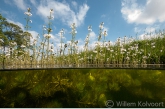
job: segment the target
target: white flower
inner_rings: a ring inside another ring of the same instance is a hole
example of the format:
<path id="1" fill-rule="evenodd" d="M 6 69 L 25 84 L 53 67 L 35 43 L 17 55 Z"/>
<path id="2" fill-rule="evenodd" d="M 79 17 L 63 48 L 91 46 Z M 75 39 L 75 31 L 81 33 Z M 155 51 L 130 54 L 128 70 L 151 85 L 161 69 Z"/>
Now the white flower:
<path id="1" fill-rule="evenodd" d="M 54 19 L 54 16 L 52 15 L 47 17 L 50 19 Z"/>
<path id="2" fill-rule="evenodd" d="M 101 43 L 97 41 L 95 44 L 99 46 L 101 45 Z"/>
<path id="3" fill-rule="evenodd" d="M 0 42 L 4 43 L 5 42 L 1 39 L 0 38 Z"/>
<path id="4" fill-rule="evenodd" d="M 143 59 L 147 59 L 147 56 L 143 56 Z"/>
<path id="5" fill-rule="evenodd" d="M 60 29 L 60 37 L 63 38 L 64 30 L 63 28 L 61 31 Z"/>
<path id="6" fill-rule="evenodd" d="M 50 52 L 54 52 L 54 49 L 49 49 Z"/>
<path id="7" fill-rule="evenodd" d="M 99 26 L 100 30 L 101 29 L 105 28 L 103 27 L 104 23 L 102 22 Z"/>
<path id="8" fill-rule="evenodd" d="M 120 42 L 121 38 L 120 37 L 116 40 L 119 42 Z"/>
<path id="9" fill-rule="evenodd" d="M 33 46 L 33 43 L 30 43 L 30 46 Z"/>
<path id="10" fill-rule="evenodd" d="M 43 24 L 43 29 L 46 30 L 47 30 L 46 26 L 44 25 Z"/>
<path id="11" fill-rule="evenodd" d="M 44 28 L 42 29 L 46 31 L 47 29 L 48 28 Z"/>
<path id="12" fill-rule="evenodd" d="M 114 50 L 110 50 L 110 52 L 114 52 Z"/>
<path id="13" fill-rule="evenodd" d="M 126 41 L 127 37 L 125 35 L 124 37 L 124 41 Z"/>
<path id="14" fill-rule="evenodd" d="M 50 13 L 53 13 L 53 9 L 50 9 Z"/>
<path id="15" fill-rule="evenodd" d="M 88 31 L 91 32 L 92 30 L 92 26 L 88 26 Z"/>
<path id="16" fill-rule="evenodd" d="M 139 52 L 139 54 L 142 54 L 142 52 Z"/>
<path id="17" fill-rule="evenodd" d="M 50 49 L 53 49 L 54 47 L 54 45 L 52 43 Z"/>
<path id="18" fill-rule="evenodd" d="M 64 29 L 61 29 L 60 32 L 62 35 L 64 33 Z"/>
<path id="19" fill-rule="evenodd" d="M 124 54 L 124 52 L 121 52 L 121 54 Z"/>
<path id="20" fill-rule="evenodd" d="M 28 20 L 31 22 L 32 24 L 32 20 Z"/>
<path id="21" fill-rule="evenodd" d="M 28 12 L 32 11 L 31 10 L 31 8 L 27 8 Z"/>
<path id="22" fill-rule="evenodd" d="M 11 55 L 9 54 L 11 53 L 9 53 L 5 55 L 6 57 Z"/>
<path id="23" fill-rule="evenodd" d="M 153 43 L 155 42 L 151 43 L 152 47 L 155 43 Z"/>
<path id="24" fill-rule="evenodd" d="M 21 45 L 21 48 L 25 48 L 26 46 L 25 45 Z"/>
<path id="25" fill-rule="evenodd" d="M 11 42 L 12 47 L 13 46 L 16 46 L 18 44 L 15 42 Z"/>
<path id="26" fill-rule="evenodd" d="M 72 28 L 71 34 L 76 34 L 77 32 L 75 28 Z"/>
<path id="27" fill-rule="evenodd" d="M 130 59 L 127 55 L 126 59 L 129 60 Z"/>
<path id="28" fill-rule="evenodd" d="M 107 33 L 107 31 L 104 31 L 103 35 L 105 36 L 109 35 Z"/>
<path id="29" fill-rule="evenodd" d="M 98 37 L 99 41 L 101 39 L 101 35 L 99 35 Z"/>
<path id="30" fill-rule="evenodd" d="M 85 42 L 88 42 L 89 41 L 89 37 L 87 36 L 85 40 Z"/>
<path id="31" fill-rule="evenodd" d="M 41 42 L 41 45 L 44 45 L 44 42 Z"/>
<path id="32" fill-rule="evenodd" d="M 123 48 L 122 49 L 121 47 L 121 52 L 123 52 L 127 50 Z"/>
<path id="33" fill-rule="evenodd" d="M 103 29 L 103 25 L 100 25 L 99 28 L 102 29 Z"/>
<path id="34" fill-rule="evenodd" d="M 54 16 L 52 14 L 51 19 L 54 19 Z"/>
<path id="35" fill-rule="evenodd" d="M 74 29 L 76 26 L 76 24 L 74 23 L 72 24 L 71 24 L 70 28 Z"/>
<path id="36" fill-rule="evenodd" d="M 95 53 L 97 53 L 97 51 L 92 51 Z"/>
<path id="37" fill-rule="evenodd" d="M 78 40 L 74 43 L 77 45 L 78 44 Z"/>
<path id="38" fill-rule="evenodd" d="M 33 15 L 29 12 L 25 12 L 24 14 L 30 16 L 31 16 Z"/>
<path id="39" fill-rule="evenodd" d="M 52 37 L 51 34 L 44 34 L 44 37 L 47 38 L 51 38 Z"/>
<path id="40" fill-rule="evenodd" d="M 35 45 L 37 42 L 36 38 L 35 40 L 34 38 L 33 44 Z"/>

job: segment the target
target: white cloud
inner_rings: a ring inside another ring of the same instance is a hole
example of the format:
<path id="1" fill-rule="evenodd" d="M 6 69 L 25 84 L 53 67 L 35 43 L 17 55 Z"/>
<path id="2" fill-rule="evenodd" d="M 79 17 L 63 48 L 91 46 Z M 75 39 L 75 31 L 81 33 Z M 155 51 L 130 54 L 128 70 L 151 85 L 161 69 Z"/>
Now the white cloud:
<path id="1" fill-rule="evenodd" d="M 24 25 L 22 23 L 13 21 L 14 20 L 7 19 L 8 22 L 18 25 L 20 27 L 21 27 L 22 30 L 25 31 Z M 29 30 L 28 32 L 31 33 L 31 34 L 33 38 L 31 38 L 31 42 L 33 42 L 35 38 L 36 40 L 39 33 L 38 32 Z M 39 41 L 40 41 L 40 40 L 39 39 Z"/>
<path id="2" fill-rule="evenodd" d="M 147 27 L 145 31 L 146 32 L 148 33 L 155 32 L 156 28 L 152 27 Z"/>
<path id="3" fill-rule="evenodd" d="M 135 27 L 134 30 L 135 33 L 139 33 L 143 30 L 141 28 L 137 27 Z"/>
<path id="4" fill-rule="evenodd" d="M 60 38 L 58 37 L 61 37 L 57 34 L 53 35 L 52 33 L 52 36 L 50 40 L 53 42 L 54 42 L 54 44 L 60 43 Z"/>
<path id="5" fill-rule="evenodd" d="M 4 0 L 5 3 L 11 5 L 12 5 L 12 4 L 11 0 Z"/>
<path id="6" fill-rule="evenodd" d="M 147 40 L 152 38 L 156 38 L 156 36 L 155 35 L 151 35 L 147 34 L 144 33 L 144 34 L 139 35 L 139 39 L 142 40 Z"/>
<path id="7" fill-rule="evenodd" d="M 45 1 L 41 1 L 37 8 L 37 14 L 41 16 L 46 21 L 48 15 L 49 17 L 49 10 L 52 9 L 54 10 L 54 15 L 55 19 L 59 19 L 65 24 L 70 26 L 72 23 L 76 23 L 77 26 L 81 26 L 79 25 L 83 24 L 86 14 L 89 9 L 89 6 L 86 4 L 81 5 L 83 6 L 79 6 L 79 11 L 77 13 L 73 11 L 70 7 L 68 3 L 64 3 L 56 1 L 50 0 L 43 0 Z"/>
<path id="8" fill-rule="evenodd" d="M 105 18 L 106 16 L 107 15 L 103 14 L 102 13 L 101 18 Z"/>
<path id="9" fill-rule="evenodd" d="M 74 16 L 76 17 L 76 21 L 78 25 L 78 26 L 83 23 L 87 12 L 89 10 L 89 6 L 85 4 L 82 6 L 80 6 L 80 9 L 77 15 L 78 16 Z"/>
<path id="10" fill-rule="evenodd" d="M 97 36 L 96 36 L 95 32 L 92 31 L 90 34 L 90 40 L 95 40 Z"/>
<path id="11" fill-rule="evenodd" d="M 20 9 L 24 11 L 28 8 L 27 7 L 24 1 L 25 0 L 13 0 L 14 4 Z"/>
<path id="12" fill-rule="evenodd" d="M 21 27 L 22 30 L 24 30 L 24 25 L 22 23 L 13 21 L 14 20 L 7 19 L 8 22 L 18 25 L 20 27 Z"/>
<path id="13" fill-rule="evenodd" d="M 56 35 L 51 34 L 52 36 L 50 39 L 50 43 L 53 42 L 55 52 L 58 48 L 59 50 L 61 45 L 60 38 L 59 34 L 54 34 Z M 65 44 L 63 43 L 62 42 L 62 48 L 64 45 Z M 63 41 L 64 42 L 64 39 L 63 40 Z"/>
<path id="14" fill-rule="evenodd" d="M 141 40 L 148 39 L 155 38 L 157 33 L 155 31 L 159 30 L 160 28 L 160 26 L 158 25 L 154 25 L 152 26 L 148 26 L 144 29 L 143 29 L 139 27 L 135 27 L 134 30 L 137 34 L 138 31 L 138 38 Z"/>
<path id="15" fill-rule="evenodd" d="M 95 44 L 96 41 L 97 43 L 96 39 L 97 41 L 96 37 L 97 39 L 95 32 L 92 31 L 90 34 L 89 39 L 88 50 L 94 48 Z M 84 49 L 85 43 L 84 39 L 80 39 L 82 38 L 76 40 L 78 40 L 78 49 L 79 51 L 83 51 Z M 71 42 L 72 41 L 67 41 L 67 44 Z"/>
<path id="16" fill-rule="evenodd" d="M 36 6 L 36 1 L 34 0 L 30 0 L 31 3 L 35 6 Z"/>
<path id="17" fill-rule="evenodd" d="M 35 38 L 36 40 L 39 33 L 35 31 L 29 31 L 30 34 L 31 32 L 32 38 L 30 38 L 30 39 L 31 44 L 34 40 Z M 41 39 L 40 39 L 37 41 L 41 41 Z"/>
<path id="18" fill-rule="evenodd" d="M 4 18 L 14 19 L 16 16 L 13 12 L 9 11 L 2 10 L 0 7 L 0 13 L 4 16 L 2 17 L 6 16 L 8 16 Z"/>
<path id="19" fill-rule="evenodd" d="M 87 46 L 91 49 L 92 48 L 94 48 L 96 40 L 97 40 L 97 36 L 95 32 L 93 30 L 90 34 L 89 41 L 89 45 Z M 86 42 L 83 42 L 83 47 L 85 43 Z"/>
<path id="20" fill-rule="evenodd" d="M 146 4 L 145 5 L 141 5 L 137 3 L 137 0 L 123 0 L 122 3 L 122 7 L 121 12 L 124 18 L 128 23 L 145 24 L 154 24 L 156 22 L 164 22 L 165 20 L 165 0 L 146 0 Z"/>
<path id="21" fill-rule="evenodd" d="M 103 33 L 104 31 L 108 32 L 109 28 L 104 26 Z"/>
<path id="22" fill-rule="evenodd" d="M 78 4 L 76 3 L 78 2 L 73 1 L 71 2 L 74 8 L 77 9 Z"/>
<path id="23" fill-rule="evenodd" d="M 54 52 L 57 52 L 57 48 L 59 51 L 61 43 L 60 44 L 60 40 L 59 36 L 60 38 L 59 34 L 51 34 L 50 33 L 51 37 L 49 40 L 49 49 L 51 46 L 53 42 L 53 47 L 54 45 L 53 49 L 54 47 Z M 41 42 L 41 39 L 38 41 Z M 64 43 L 61 45 L 64 46 Z M 47 41 L 46 44 L 47 46 Z"/>
<path id="24" fill-rule="evenodd" d="M 98 41 L 95 40 L 91 42 L 89 46 L 91 49 L 94 49 L 96 45 L 96 42 Z"/>
<path id="25" fill-rule="evenodd" d="M 155 32 L 155 31 L 160 29 L 160 26 L 158 25 L 150 25 L 152 26 L 148 26 L 145 28 L 144 29 L 139 26 L 135 27 L 134 30 L 136 33 L 143 33 L 141 32 L 145 33 L 143 32 L 147 33 L 151 33 Z"/>
<path id="26" fill-rule="evenodd" d="M 36 39 L 38 35 L 38 32 L 34 31 L 29 31 L 32 35 L 34 40 L 35 39 Z"/>

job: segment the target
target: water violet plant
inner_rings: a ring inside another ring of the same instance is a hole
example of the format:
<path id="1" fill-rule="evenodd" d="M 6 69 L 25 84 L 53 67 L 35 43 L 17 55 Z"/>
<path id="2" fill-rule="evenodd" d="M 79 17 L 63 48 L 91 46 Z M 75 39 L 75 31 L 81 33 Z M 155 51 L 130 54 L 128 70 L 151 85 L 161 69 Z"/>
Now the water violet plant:
<path id="1" fill-rule="evenodd" d="M 58 48 L 53 45 L 56 43 L 49 41 L 53 37 L 52 32 L 52 25 L 53 27 L 52 21 L 54 18 L 53 13 L 53 9 L 50 9 L 48 19 L 48 26 L 43 26 L 43 32 L 42 37 L 43 35 L 41 42 L 39 39 L 41 35 L 35 36 L 28 32 L 31 27 L 29 25 L 33 21 L 29 18 L 32 16 L 30 7 L 29 9 L 28 7 L 27 12 L 23 13 L 26 15 L 25 21 L 26 19 L 25 32 L 18 26 L 7 22 L 3 16 L 0 17 L 0 33 L 1 31 L 0 40 L 0 59 L 1 69 L 10 68 L 44 68 L 67 67 L 146 67 L 149 65 L 155 65 L 159 67 L 165 63 L 165 45 L 163 44 L 165 40 L 165 31 L 163 30 L 158 32 L 152 33 L 145 33 L 144 31 L 143 40 L 137 37 L 127 37 L 129 36 L 119 37 L 116 42 L 106 41 L 106 37 L 109 37 L 107 32 L 104 28 L 104 22 L 100 22 L 97 40 L 94 47 L 90 47 L 90 37 L 92 30 L 92 25 L 88 26 L 88 32 L 86 37 L 84 41 L 84 49 L 80 50 L 79 47 L 79 42 L 76 38 L 76 35 L 79 35 L 76 29 L 76 23 L 72 23 L 70 27 L 71 29 L 71 40 L 67 42 L 63 41 L 64 35 L 64 29 L 61 29 L 59 33 L 60 39 L 60 44 Z M 11 27 L 16 29 L 12 31 L 9 31 Z M 20 40 L 21 36 L 24 38 Z M 18 35 L 12 35 L 16 33 Z"/>

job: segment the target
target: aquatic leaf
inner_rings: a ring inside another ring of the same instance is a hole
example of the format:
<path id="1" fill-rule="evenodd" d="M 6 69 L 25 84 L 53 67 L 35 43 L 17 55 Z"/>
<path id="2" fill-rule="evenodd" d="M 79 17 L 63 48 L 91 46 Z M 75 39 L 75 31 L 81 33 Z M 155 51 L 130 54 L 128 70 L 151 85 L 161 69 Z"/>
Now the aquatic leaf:
<path id="1" fill-rule="evenodd" d="M 90 72 L 89 79 L 92 81 L 96 80 L 95 79 L 91 74 Z"/>
<path id="2" fill-rule="evenodd" d="M 56 100 L 53 100 L 49 102 L 44 104 L 42 107 L 43 108 L 62 108 L 63 106 L 61 103 Z"/>
<path id="3" fill-rule="evenodd" d="M 26 97 L 26 94 L 24 92 L 20 92 L 17 96 L 17 101 L 19 102 L 23 101 Z"/>
<path id="4" fill-rule="evenodd" d="M 20 73 L 16 75 L 15 79 L 16 81 L 21 83 L 24 82 L 25 78 L 25 74 L 24 73 Z"/>
<path id="5" fill-rule="evenodd" d="M 3 90 L 6 86 L 7 82 L 7 78 L 5 77 L 0 77 L 0 90 Z"/>
<path id="6" fill-rule="evenodd" d="M 100 94 L 100 95 L 98 99 L 98 103 L 100 107 L 105 107 L 105 103 L 107 100 L 107 99 L 104 93 Z"/>
<path id="7" fill-rule="evenodd" d="M 113 91 L 119 91 L 120 89 L 120 87 L 118 83 L 114 82 L 113 83 L 109 83 L 109 89 Z"/>
<path id="8" fill-rule="evenodd" d="M 140 86 L 141 86 L 141 82 L 137 79 L 136 78 L 133 82 L 133 84 L 135 87 Z"/>
<path id="9" fill-rule="evenodd" d="M 76 86 L 79 91 L 83 91 L 85 85 L 83 84 L 85 83 L 77 83 Z"/>

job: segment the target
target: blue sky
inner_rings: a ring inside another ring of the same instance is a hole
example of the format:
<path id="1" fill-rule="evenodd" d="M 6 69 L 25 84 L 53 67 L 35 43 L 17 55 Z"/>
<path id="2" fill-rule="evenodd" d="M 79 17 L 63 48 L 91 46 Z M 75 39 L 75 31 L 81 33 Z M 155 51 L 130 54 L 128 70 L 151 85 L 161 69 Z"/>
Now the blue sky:
<path id="1" fill-rule="evenodd" d="M 143 36 L 144 32 L 153 32 L 156 30 L 161 30 L 165 29 L 165 0 L 3 0 L 0 4 L 0 13 L 9 21 L 17 24 L 24 29 L 26 22 L 24 18 L 26 17 L 24 13 L 30 6 L 32 15 L 31 17 L 32 23 L 30 24 L 31 28 L 30 28 L 29 32 L 31 32 L 34 38 L 36 37 L 39 32 L 41 38 L 40 42 L 42 38 L 42 26 L 48 24 L 47 19 L 48 14 L 49 16 L 49 10 L 52 9 L 54 10 L 54 18 L 52 27 L 53 31 L 52 33 L 53 37 L 51 39 L 51 43 L 52 41 L 57 48 L 60 42 L 58 33 L 63 27 L 65 31 L 64 37 L 65 36 L 64 42 L 67 43 L 67 41 L 71 40 L 71 34 L 69 34 L 71 30 L 69 25 L 74 22 L 75 22 L 77 26 L 77 31 L 76 40 L 79 40 L 79 46 L 83 47 L 85 38 L 88 33 L 87 27 L 90 25 L 92 26 L 91 40 L 90 43 L 92 47 L 97 39 L 99 31 L 99 26 L 101 22 L 104 22 L 104 30 L 108 30 L 108 36 L 106 37 L 107 41 L 109 40 L 113 42 L 117 40 L 118 37 L 131 36 L 135 36 L 137 32 L 139 37 Z"/>

